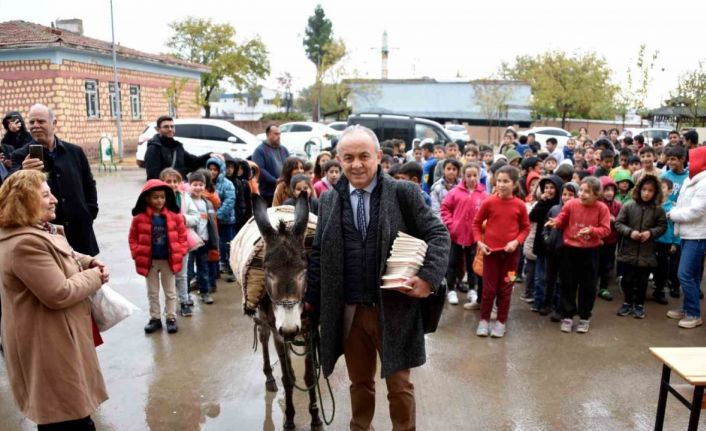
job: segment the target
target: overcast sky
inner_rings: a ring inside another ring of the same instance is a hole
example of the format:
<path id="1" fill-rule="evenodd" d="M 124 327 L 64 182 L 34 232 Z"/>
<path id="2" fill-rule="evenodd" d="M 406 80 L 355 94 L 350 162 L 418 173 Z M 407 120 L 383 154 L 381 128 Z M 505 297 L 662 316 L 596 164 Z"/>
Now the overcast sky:
<path id="1" fill-rule="evenodd" d="M 272 73 L 267 85 L 274 88 L 274 78 L 284 72 L 292 73 L 296 89 L 306 86 L 314 81 L 314 66 L 306 58 L 301 41 L 308 19 L 319 2 L 332 22 L 335 35 L 346 42 L 349 52 L 345 65 L 350 76 L 379 78 L 381 71 L 380 49 L 383 30 L 388 30 L 390 47 L 389 78 L 410 78 L 426 76 L 440 80 L 485 78 L 496 72 L 501 62 L 522 54 L 536 54 L 552 48 L 572 52 L 594 51 L 606 58 L 619 80 L 623 80 L 630 60 L 634 60 L 641 43 L 646 43 L 649 52 L 658 49 L 660 53 L 648 101 L 651 106 L 659 105 L 676 85 L 678 74 L 696 67 L 700 59 L 706 58 L 703 29 L 706 18 L 706 2 L 678 0 L 664 1 L 634 1 L 598 0 L 589 1 L 501 0 L 481 2 L 441 0 L 429 1 L 386 1 L 382 0 L 332 1 L 291 0 L 221 1 L 214 0 L 174 1 L 114 0 L 116 40 L 123 45 L 148 52 L 166 52 L 165 43 L 171 33 L 167 23 L 189 16 L 206 17 L 234 25 L 239 40 L 259 34 L 269 50 Z M 21 19 L 47 25 L 58 18 L 82 18 L 87 36 L 110 40 L 110 12 L 108 0 L 33 0 L 30 8 L 16 1 L 0 0 L 0 21 Z"/>

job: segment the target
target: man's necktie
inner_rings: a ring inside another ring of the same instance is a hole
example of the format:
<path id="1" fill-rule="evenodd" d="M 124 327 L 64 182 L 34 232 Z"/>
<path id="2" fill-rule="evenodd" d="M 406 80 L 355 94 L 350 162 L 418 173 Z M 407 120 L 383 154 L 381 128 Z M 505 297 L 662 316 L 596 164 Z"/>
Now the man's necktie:
<path id="1" fill-rule="evenodd" d="M 365 190 L 361 189 L 356 189 L 355 192 L 358 197 L 357 210 L 357 216 L 358 224 L 357 228 L 363 239 L 365 239 L 367 230 L 367 223 L 365 210 L 364 201 Z"/>

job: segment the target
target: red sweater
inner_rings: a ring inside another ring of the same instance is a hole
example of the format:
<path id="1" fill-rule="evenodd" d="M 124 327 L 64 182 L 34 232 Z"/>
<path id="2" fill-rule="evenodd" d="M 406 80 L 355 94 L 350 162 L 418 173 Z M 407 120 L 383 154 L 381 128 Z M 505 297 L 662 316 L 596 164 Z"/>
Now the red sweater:
<path id="1" fill-rule="evenodd" d="M 565 204 L 560 213 L 556 218 L 557 228 L 563 230 L 563 236 L 564 244 L 571 247 L 580 248 L 594 248 L 600 246 L 603 238 L 607 237 L 611 233 L 610 220 L 610 214 L 608 208 L 603 202 L 597 201 L 591 205 L 583 205 L 579 199 L 575 198 Z M 590 231 L 589 235 L 578 235 L 578 232 L 585 227 L 590 227 Z"/>
<path id="2" fill-rule="evenodd" d="M 481 238 L 483 223 L 487 220 L 484 242 L 492 251 L 502 250 L 511 240 L 516 240 L 520 243 L 524 242 L 529 233 L 530 227 L 528 213 L 524 202 L 516 197 L 508 199 L 503 199 L 496 195 L 492 195 L 484 200 L 474 218 L 472 228 L 474 238 Z"/>

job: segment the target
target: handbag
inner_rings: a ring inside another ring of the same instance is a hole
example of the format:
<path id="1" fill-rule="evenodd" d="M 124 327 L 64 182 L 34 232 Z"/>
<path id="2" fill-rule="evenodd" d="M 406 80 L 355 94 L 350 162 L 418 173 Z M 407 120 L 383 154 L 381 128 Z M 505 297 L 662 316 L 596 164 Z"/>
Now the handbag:
<path id="1" fill-rule="evenodd" d="M 96 325 L 100 332 L 104 332 L 111 328 L 128 317 L 135 311 L 139 310 L 135 305 L 107 285 L 104 285 L 90 297 L 91 313 Z"/>
<path id="2" fill-rule="evenodd" d="M 483 263 L 484 253 L 479 250 L 477 250 L 472 263 L 472 269 L 475 274 L 479 277 L 483 277 Z"/>
<path id="3" fill-rule="evenodd" d="M 446 286 L 440 286 L 427 297 L 420 299 L 420 305 L 424 331 L 425 334 L 434 333 L 436 330 L 440 321 L 446 297 Z M 402 211 L 404 220 L 410 224 L 410 230 L 409 234 L 416 237 L 419 237 L 414 219 L 413 213 L 405 200 L 400 198 L 400 188 L 396 188 L 397 199 L 399 206 Z"/>
<path id="4" fill-rule="evenodd" d="M 198 235 L 194 229 L 188 227 L 187 232 L 187 246 L 189 252 L 194 251 L 202 247 L 204 243 L 203 239 Z"/>

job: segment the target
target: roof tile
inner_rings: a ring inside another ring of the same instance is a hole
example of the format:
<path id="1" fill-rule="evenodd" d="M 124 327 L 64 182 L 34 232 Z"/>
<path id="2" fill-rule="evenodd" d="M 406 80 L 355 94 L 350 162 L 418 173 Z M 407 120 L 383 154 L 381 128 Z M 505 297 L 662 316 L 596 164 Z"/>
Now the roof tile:
<path id="1" fill-rule="evenodd" d="M 16 49 L 40 47 L 63 47 L 85 49 L 106 53 L 112 53 L 112 43 L 63 30 L 20 20 L 0 22 L 0 50 Z M 148 53 L 118 45 L 116 51 L 122 57 L 132 58 L 193 69 L 205 72 L 210 69 L 206 66 L 188 62 L 168 55 Z"/>

